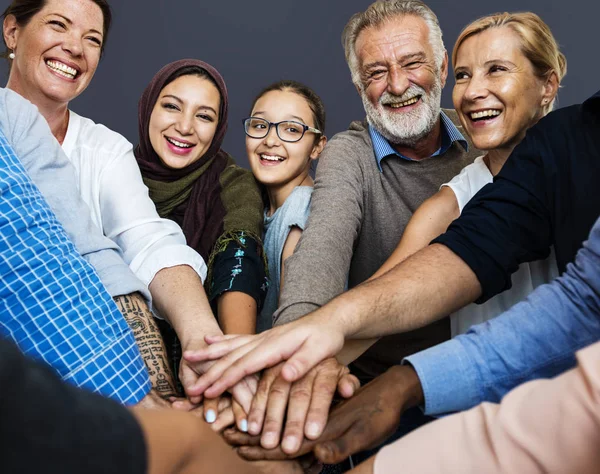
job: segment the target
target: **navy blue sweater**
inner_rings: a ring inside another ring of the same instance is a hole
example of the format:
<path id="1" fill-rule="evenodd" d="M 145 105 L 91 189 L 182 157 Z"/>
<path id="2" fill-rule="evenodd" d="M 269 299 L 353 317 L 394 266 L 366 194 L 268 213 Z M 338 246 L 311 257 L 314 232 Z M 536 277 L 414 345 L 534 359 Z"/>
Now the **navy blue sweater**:
<path id="1" fill-rule="evenodd" d="M 551 113 L 528 131 L 524 140 L 517 146 L 494 181 L 481 189 L 469 202 L 458 219 L 449 227 L 448 231 L 432 242 L 445 245 L 467 263 L 477 276 L 483 291 L 478 304 L 511 287 L 511 274 L 516 271 L 520 263 L 548 257 L 550 247 L 554 245 L 559 271 L 562 273 L 575 256 L 600 213 L 600 91 L 582 104 L 564 108 Z"/>

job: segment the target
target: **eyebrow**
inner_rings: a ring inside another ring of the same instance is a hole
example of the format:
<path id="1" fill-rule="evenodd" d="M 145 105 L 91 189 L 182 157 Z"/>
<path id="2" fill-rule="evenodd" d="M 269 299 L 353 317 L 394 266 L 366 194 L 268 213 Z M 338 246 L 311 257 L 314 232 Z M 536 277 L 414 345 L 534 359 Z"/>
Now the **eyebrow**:
<path id="1" fill-rule="evenodd" d="M 170 98 L 180 103 L 184 102 L 178 97 L 174 95 L 170 94 L 165 95 L 160 98 L 163 99 Z M 218 115 L 217 111 L 212 107 L 207 105 L 202 105 L 197 108 L 199 109 L 206 109 L 211 111 L 216 115 Z"/>
<path id="2" fill-rule="evenodd" d="M 405 55 L 400 57 L 397 63 L 401 63 L 408 62 L 412 60 L 417 59 L 423 60 L 427 58 L 424 53 L 421 52 L 417 53 L 413 53 Z M 366 70 L 374 68 L 380 66 L 387 66 L 387 63 L 382 61 L 377 61 L 375 62 L 366 64 L 362 67 Z"/>
<path id="3" fill-rule="evenodd" d="M 488 66 L 492 64 L 497 63 L 508 65 L 510 65 L 514 67 L 515 65 L 514 63 L 508 60 L 494 59 L 487 61 L 483 64 L 486 66 Z"/>
<path id="4" fill-rule="evenodd" d="M 301 117 L 293 115 L 290 116 L 290 117 L 304 124 L 306 124 L 306 121 Z M 257 111 L 252 114 L 254 116 L 259 115 L 263 115 L 267 112 L 261 111 Z M 283 120 L 286 121 L 290 121 L 288 120 Z"/>
<path id="5" fill-rule="evenodd" d="M 71 20 L 63 15 L 58 13 L 51 13 L 50 15 L 58 16 L 59 17 L 65 20 L 65 22 L 71 25 L 73 24 L 72 20 Z M 97 30 L 95 29 L 90 29 L 89 32 L 98 34 L 99 35 L 103 38 L 103 34 Z"/>

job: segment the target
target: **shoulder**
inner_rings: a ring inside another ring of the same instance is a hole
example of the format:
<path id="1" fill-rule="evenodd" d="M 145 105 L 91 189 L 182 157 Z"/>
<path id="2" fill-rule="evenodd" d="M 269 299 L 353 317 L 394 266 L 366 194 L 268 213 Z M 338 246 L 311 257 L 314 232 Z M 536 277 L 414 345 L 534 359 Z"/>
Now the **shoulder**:
<path id="1" fill-rule="evenodd" d="M 230 155 L 226 154 L 225 156 L 218 156 L 216 160 L 226 160 L 226 165 L 220 175 L 219 180 L 223 188 L 228 188 L 236 186 L 246 186 L 250 188 L 258 190 L 259 186 L 250 170 L 238 166 Z"/>
<path id="2" fill-rule="evenodd" d="M 348 130 L 336 134 L 330 139 L 328 141 L 321 156 L 323 158 L 323 153 L 330 155 L 341 151 L 353 154 L 358 154 L 366 149 L 373 151 L 372 150 L 372 143 L 368 128 L 366 121 L 353 121 L 350 125 Z"/>
<path id="3" fill-rule="evenodd" d="M 351 123 L 350 128 L 347 130 L 336 134 L 329 140 L 320 156 L 317 168 L 317 177 L 323 177 L 324 173 L 330 176 L 336 176 L 340 177 L 360 174 L 364 174 L 366 170 L 372 168 L 373 173 L 378 170 L 373 149 L 373 145 L 366 122 L 360 122 L 356 121 Z"/>
<path id="4" fill-rule="evenodd" d="M 28 129 L 38 116 L 39 114 L 37 107 L 17 93 L 6 88 L 0 88 L 0 128 L 8 140 L 16 139 L 18 134 Z"/>
<path id="5" fill-rule="evenodd" d="M 461 170 L 459 174 L 454 177 L 447 185 L 459 184 L 465 181 L 482 178 L 489 179 L 489 183 L 492 181 L 493 177 L 489 171 L 483 160 L 483 156 L 478 156 L 474 162 L 468 165 Z"/>
<path id="6" fill-rule="evenodd" d="M 69 128 L 73 127 L 75 130 L 75 134 L 72 145 L 74 149 L 78 149 L 90 151 L 100 155 L 110 154 L 111 155 L 119 155 L 133 151 L 132 145 L 125 137 L 118 133 L 101 124 L 98 124 L 88 118 L 82 117 L 71 111 L 70 118 Z"/>
<path id="7" fill-rule="evenodd" d="M 313 188 L 310 186 L 297 186 L 286 200 L 279 213 L 279 219 L 284 227 L 299 227 L 300 229 L 304 229 L 308 218 L 311 199 Z"/>

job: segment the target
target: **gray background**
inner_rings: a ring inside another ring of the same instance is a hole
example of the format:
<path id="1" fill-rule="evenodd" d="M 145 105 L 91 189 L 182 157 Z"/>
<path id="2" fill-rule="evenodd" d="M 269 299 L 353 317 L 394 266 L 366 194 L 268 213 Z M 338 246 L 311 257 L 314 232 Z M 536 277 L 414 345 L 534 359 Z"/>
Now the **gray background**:
<path id="1" fill-rule="evenodd" d="M 251 102 L 258 91 L 272 82 L 286 78 L 301 81 L 314 88 L 324 101 L 328 112 L 327 136 L 345 129 L 350 121 L 364 116 L 360 100 L 351 82 L 340 41 L 341 30 L 352 14 L 366 8 L 371 2 L 367 0 L 308 0 L 300 1 L 278 0 L 226 0 L 219 2 L 200 0 L 112 0 L 114 20 L 104 57 L 88 89 L 70 105 L 72 109 L 123 134 L 133 143 L 137 143 L 137 104 L 139 96 L 156 71 L 168 62 L 187 57 L 199 58 L 215 66 L 224 76 L 229 89 L 230 105 L 229 130 L 225 140 L 225 149 L 233 154 L 239 164 L 247 167 L 241 119 L 248 115 Z M 429 4 L 439 17 L 447 49 L 451 51 L 453 43 L 463 26 L 477 17 L 497 11 L 534 11 L 548 23 L 567 57 L 569 71 L 559 94 L 559 106 L 580 102 L 600 88 L 600 66 L 598 50 L 598 20 L 600 16 L 600 2 L 596 0 L 457 0 L 453 2 L 430 0 Z M 245 49 L 253 41 L 270 42 L 270 47 L 260 55 Z M 450 78 L 443 95 L 443 106 L 451 107 L 451 88 L 454 81 Z M 6 77 L 6 64 L 0 65 L 2 77 Z M 0 3 L 3 11 L 10 2 L 4 0 Z"/>

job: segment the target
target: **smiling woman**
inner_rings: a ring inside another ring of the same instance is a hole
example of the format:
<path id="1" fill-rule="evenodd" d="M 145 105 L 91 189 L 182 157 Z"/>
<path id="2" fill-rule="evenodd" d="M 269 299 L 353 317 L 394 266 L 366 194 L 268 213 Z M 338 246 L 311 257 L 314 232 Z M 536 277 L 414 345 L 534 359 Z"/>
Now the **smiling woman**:
<path id="1" fill-rule="evenodd" d="M 189 245 L 200 253 L 208 263 L 208 274 L 205 286 L 211 304 L 225 333 L 255 333 L 257 313 L 261 308 L 267 286 L 266 267 L 262 245 L 262 201 L 259 189 L 251 173 L 235 165 L 233 158 L 220 148 L 227 128 L 228 110 L 228 99 L 226 86 L 220 74 L 208 64 L 197 60 L 181 60 L 167 65 L 156 74 L 144 92 L 139 103 L 139 144 L 134 151 L 145 182 L 160 216 L 177 222 L 182 228 Z M 166 337 L 172 339 L 174 335 L 165 327 Z M 214 416 L 207 416 L 208 421 L 214 421 Z"/>
<path id="2" fill-rule="evenodd" d="M 130 143 L 117 133 L 69 110 L 69 103 L 86 89 L 94 75 L 105 44 L 111 20 L 111 10 L 106 0 L 14 0 L 4 12 L 3 38 L 9 51 L 10 71 L 7 87 L 14 90 L 36 105 L 77 172 L 80 194 L 90 209 L 94 223 L 122 249 L 124 259 L 139 279 L 148 287 L 153 299 L 154 308 L 172 324 L 187 346 L 203 346 L 204 333 L 220 332 L 201 285 L 206 276 L 206 264 L 200 255 L 186 244 L 185 236 L 177 224 L 169 220 L 160 218 L 143 182 Z M 167 364 L 163 363 L 157 372 L 156 360 L 165 360 L 154 318 L 143 300 L 137 298 L 135 308 L 130 304 L 132 300 L 121 292 L 120 284 L 116 284 L 112 296 L 119 299 L 121 309 L 130 324 L 152 330 L 137 332 L 155 388 L 168 387 L 161 395 L 174 395 L 171 379 Z M 189 371 L 188 383 L 193 383 L 194 375 Z M 52 170 L 48 170 L 46 179 L 52 180 Z M 140 325 L 138 320 L 143 317 L 145 323 Z"/>

